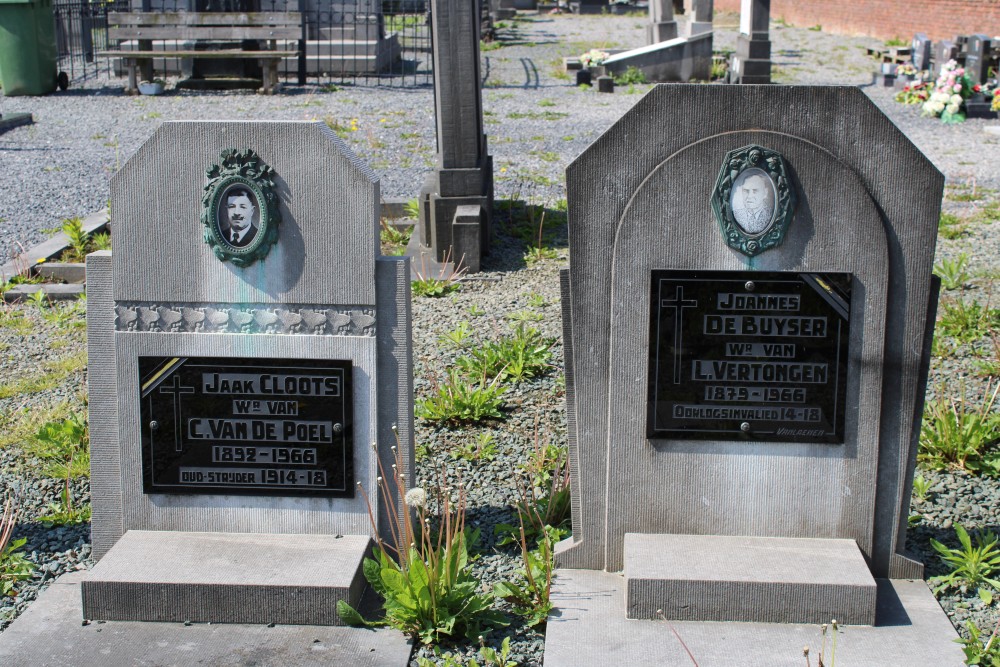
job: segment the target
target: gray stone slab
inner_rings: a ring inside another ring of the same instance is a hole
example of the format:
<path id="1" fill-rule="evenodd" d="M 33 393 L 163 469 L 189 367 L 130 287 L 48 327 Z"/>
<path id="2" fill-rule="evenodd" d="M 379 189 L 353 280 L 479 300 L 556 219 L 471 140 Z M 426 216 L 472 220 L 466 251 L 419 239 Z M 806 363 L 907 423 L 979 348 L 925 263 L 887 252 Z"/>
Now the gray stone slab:
<path id="1" fill-rule="evenodd" d="M 29 113 L 9 113 L 0 117 L 0 134 L 20 126 L 32 124 L 33 122 L 33 116 Z"/>
<path id="2" fill-rule="evenodd" d="M 331 665 L 349 665 L 353 667 L 404 667 L 408 662 L 413 645 L 400 633 L 392 629 L 368 630 L 331 626 L 220 624 L 197 624 L 110 621 L 83 625 L 80 584 L 88 573 L 72 573 L 64 576 L 55 582 L 9 627 L 0 636 L 0 663 L 7 667 L 130 667 L 138 666 L 183 667 L 198 665 L 218 667 L 242 667 L 248 665 L 275 667 L 319 667 Z"/>
<path id="3" fill-rule="evenodd" d="M 56 262 L 47 262 L 36 266 L 38 275 L 47 280 L 65 281 L 67 283 L 84 283 L 86 278 L 86 269 L 84 263 Z"/>
<path id="4" fill-rule="evenodd" d="M 853 540 L 699 535 L 626 534 L 624 542 L 624 571 L 627 587 L 628 618 L 656 619 L 661 611 L 667 619 L 717 621 L 752 621 L 786 623 L 822 623 L 835 618 L 846 624 L 872 625 L 875 621 L 876 585 L 862 554 Z"/>
<path id="5" fill-rule="evenodd" d="M 648 81 L 661 82 L 685 82 L 693 80 L 708 80 L 711 72 L 713 33 L 710 31 L 688 37 L 679 37 L 613 55 L 602 63 L 609 75 L 623 73 L 630 67 L 635 67 L 644 73 Z"/>
<path id="6" fill-rule="evenodd" d="M 818 625 L 790 624 L 631 620 L 625 618 L 625 581 L 620 575 L 596 571 L 557 570 L 551 598 L 557 610 L 547 623 L 544 667 L 600 667 L 624 665 L 631 667 L 688 667 L 693 664 L 678 637 L 683 641 L 700 667 L 803 667 L 803 646 L 811 648 L 811 664 L 815 665 L 821 644 L 821 631 Z M 923 581 L 879 580 L 878 624 L 874 626 L 841 626 L 836 651 L 836 664 L 881 667 L 927 667 L 958 666 L 964 663 L 961 648 L 952 641 L 958 637 L 947 617 Z M 828 634 L 826 657 L 829 661 L 830 640 Z"/>
<path id="7" fill-rule="evenodd" d="M 336 613 L 336 602 L 343 599 L 356 606 L 363 588 L 362 561 L 369 551 L 370 538 L 366 535 L 347 536 L 203 533 L 174 531 L 128 531 L 82 581 L 83 613 L 87 619 L 238 623 L 266 623 L 331 625 L 341 623 Z"/>
<path id="8" fill-rule="evenodd" d="M 48 300 L 55 301 L 77 299 L 85 293 L 85 286 L 81 284 L 21 284 L 13 287 L 3 293 L 3 300 L 8 303 L 12 303 L 24 301 L 36 293 L 43 292 Z"/>

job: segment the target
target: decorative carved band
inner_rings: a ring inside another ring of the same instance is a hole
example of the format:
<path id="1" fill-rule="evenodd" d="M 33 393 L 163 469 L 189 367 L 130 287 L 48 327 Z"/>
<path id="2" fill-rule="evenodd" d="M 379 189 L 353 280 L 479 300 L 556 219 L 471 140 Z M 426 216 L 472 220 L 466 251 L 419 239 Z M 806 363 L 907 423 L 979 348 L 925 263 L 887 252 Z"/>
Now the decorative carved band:
<path id="1" fill-rule="evenodd" d="M 115 308 L 115 331 L 266 334 L 317 335 L 338 336 L 375 336 L 375 308 L 356 306 L 290 306 L 259 304 L 200 304 L 131 302 L 117 302 Z"/>

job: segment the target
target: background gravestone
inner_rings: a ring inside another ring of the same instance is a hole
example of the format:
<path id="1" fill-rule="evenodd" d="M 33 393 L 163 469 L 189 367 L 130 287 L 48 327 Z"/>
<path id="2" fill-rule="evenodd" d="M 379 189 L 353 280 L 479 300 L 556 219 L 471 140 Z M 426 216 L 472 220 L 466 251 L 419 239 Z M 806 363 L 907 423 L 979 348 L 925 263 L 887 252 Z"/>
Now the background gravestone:
<path id="1" fill-rule="evenodd" d="M 556 554 L 561 567 L 625 571 L 630 617 L 653 617 L 657 608 L 676 618 L 818 622 L 812 616 L 836 611 L 842 623 L 871 623 L 875 614 L 875 577 L 919 578 L 923 567 L 905 556 L 903 548 L 933 317 L 932 263 L 943 177 L 860 91 L 848 87 L 758 88 L 657 86 L 567 169 L 571 262 L 564 283 L 564 316 L 574 533 Z M 741 167 L 735 155 L 753 145 L 766 149 L 754 164 L 771 169 L 771 150 L 782 157 L 788 169 L 771 181 L 798 198 L 781 243 L 761 251 L 774 237 L 744 239 L 723 234 L 711 203 L 715 186 L 733 182 Z M 783 566 L 825 561 L 824 575 L 779 579 Z M 666 424 L 653 424 L 654 400 L 667 401 Z M 684 396 L 659 395 L 671 382 L 678 371 Z M 756 293 L 788 298 L 770 305 L 744 298 Z M 796 330 L 776 331 L 777 321 L 795 322 Z M 736 564 L 750 552 L 757 555 L 745 570 Z M 726 318 L 744 327 L 712 329 Z M 678 107 L 693 111 L 682 119 L 670 111 Z M 636 149 L 629 137 L 650 138 Z M 817 314 L 825 326 L 808 330 Z M 772 394 L 767 387 L 788 389 L 788 395 Z"/>
<path id="2" fill-rule="evenodd" d="M 740 84 L 771 84 L 771 71 L 769 29 L 770 0 L 741 0 L 740 29 L 735 53 L 732 58 L 730 72 L 730 82 Z"/>
<path id="3" fill-rule="evenodd" d="M 396 424 L 406 467 L 413 460 L 408 259 L 381 257 L 378 248 L 379 186 L 372 172 L 322 123 L 175 122 L 162 125 L 111 181 L 116 250 L 88 257 L 88 326 L 94 553 L 99 562 L 83 583 L 84 617 L 114 620 L 187 620 L 221 622 L 332 624 L 338 598 L 356 603 L 364 582 L 359 567 L 374 535 L 362 490 L 373 503 L 381 535 L 388 536 L 388 515 L 376 489 L 377 457 L 390 466 Z M 257 206 L 248 240 L 220 241 L 209 228 L 229 215 L 223 202 L 216 218 L 202 196 L 230 202 L 230 188 L 252 192 Z M 258 236 L 267 250 L 264 258 L 244 256 Z M 236 177 L 218 169 L 234 163 L 242 165 Z M 251 149 L 261 162 L 243 160 Z"/>
<path id="4" fill-rule="evenodd" d="M 989 77 L 989 73 L 992 57 L 992 41 L 990 37 L 983 34 L 974 34 L 969 37 L 965 68 L 973 84 L 981 84 L 986 82 Z"/>
<path id="5" fill-rule="evenodd" d="M 932 56 L 933 43 L 925 33 L 916 33 L 913 39 L 911 46 L 912 54 L 911 58 L 914 66 L 918 72 L 929 70 Z"/>
<path id="6" fill-rule="evenodd" d="M 647 28 L 647 44 L 653 44 L 675 38 L 679 35 L 677 23 L 674 19 L 673 4 L 672 0 L 650 0 L 649 5 L 649 16 L 650 22 Z"/>
<path id="7" fill-rule="evenodd" d="M 932 65 L 932 72 L 935 76 L 939 76 L 943 67 L 951 60 L 959 61 L 959 46 L 954 42 L 946 40 L 942 40 L 934 43 L 934 57 Z"/>
<path id="8" fill-rule="evenodd" d="M 420 228 L 412 243 L 413 254 L 428 252 L 436 262 L 452 262 L 474 273 L 479 271 L 482 257 L 488 253 L 493 207 L 493 168 L 483 124 L 479 47 L 481 26 L 481 14 L 479 1 L 457 0 L 432 0 L 431 22 L 434 59 L 434 89 L 438 164 L 421 191 Z M 417 251 L 416 244 L 427 250 Z"/>

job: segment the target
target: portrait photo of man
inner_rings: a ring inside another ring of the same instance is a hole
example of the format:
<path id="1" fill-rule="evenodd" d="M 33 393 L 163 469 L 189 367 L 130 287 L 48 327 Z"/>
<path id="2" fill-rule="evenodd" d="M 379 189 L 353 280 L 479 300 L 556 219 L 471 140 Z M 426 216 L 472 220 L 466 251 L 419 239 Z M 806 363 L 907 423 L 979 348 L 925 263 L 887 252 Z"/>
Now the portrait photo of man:
<path id="1" fill-rule="evenodd" d="M 741 173 L 734 183 L 730 201 L 732 210 L 737 223 L 747 234 L 758 234 L 766 230 L 770 224 L 774 213 L 775 187 L 773 182 L 766 172 L 758 168 L 751 168 Z"/>
<path id="2" fill-rule="evenodd" d="M 259 211 L 255 197 L 249 189 L 241 185 L 237 184 L 228 188 L 220 198 L 217 213 L 220 233 L 223 239 L 235 248 L 242 248 L 251 244 L 258 233 L 259 225 Z"/>

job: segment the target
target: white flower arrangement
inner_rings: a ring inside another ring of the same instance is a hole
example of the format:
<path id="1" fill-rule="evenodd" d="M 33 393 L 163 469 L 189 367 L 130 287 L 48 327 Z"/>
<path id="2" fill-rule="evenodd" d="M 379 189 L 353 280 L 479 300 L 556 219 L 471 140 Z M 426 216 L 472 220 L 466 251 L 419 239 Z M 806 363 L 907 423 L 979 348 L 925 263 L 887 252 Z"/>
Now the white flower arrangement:
<path id="1" fill-rule="evenodd" d="M 606 59 L 610 57 L 610 54 L 604 51 L 595 48 L 588 51 L 580 56 L 580 61 L 584 68 L 601 65 Z"/>

